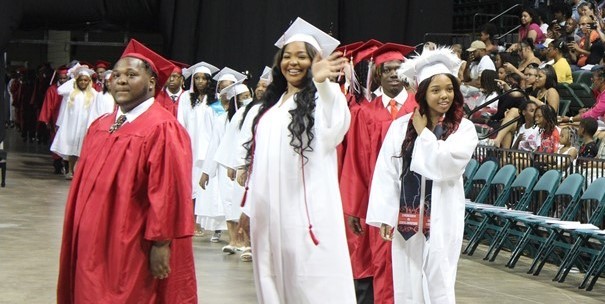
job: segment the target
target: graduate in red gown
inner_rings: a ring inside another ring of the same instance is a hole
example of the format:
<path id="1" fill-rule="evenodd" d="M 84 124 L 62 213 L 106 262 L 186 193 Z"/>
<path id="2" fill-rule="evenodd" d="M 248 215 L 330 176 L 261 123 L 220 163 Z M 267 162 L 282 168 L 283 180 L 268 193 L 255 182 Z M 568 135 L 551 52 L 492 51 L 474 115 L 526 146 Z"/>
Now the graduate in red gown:
<path id="1" fill-rule="evenodd" d="M 44 123 L 48 129 L 50 134 L 50 142 L 53 142 L 56 132 L 56 124 L 59 114 L 62 100 L 62 96 L 58 95 L 57 88 L 68 80 L 68 70 L 66 66 L 60 66 L 55 72 L 50 82 L 51 86 L 46 91 L 43 103 L 38 117 L 38 121 Z M 55 173 L 59 175 L 63 166 L 61 157 L 54 153 L 51 153 L 54 161 Z"/>
<path id="2" fill-rule="evenodd" d="M 78 169 L 72 183 L 67 201 L 61 251 L 57 303 L 197 303 L 195 270 L 192 245 L 193 225 L 191 193 L 191 146 L 189 136 L 174 117 L 154 101 L 155 85 L 161 86 L 173 69 L 172 64 L 132 39 L 120 60 L 114 66 L 112 77 L 112 92 L 119 107 L 113 114 L 104 116 L 92 123 L 84 142 Z"/>
<path id="3" fill-rule="evenodd" d="M 384 138 L 391 122 L 395 119 L 413 111 L 417 105 L 413 92 L 405 90 L 404 83 L 398 77 L 396 71 L 404 60 L 404 56 L 413 51 L 413 47 L 391 43 L 386 43 L 358 60 L 374 59 L 374 76 L 380 82 L 380 87 L 376 92 L 379 96 L 375 98 L 369 103 L 360 106 L 355 116 L 352 120 L 347 137 L 347 145 L 340 182 L 341 193 L 344 211 L 347 216 L 347 226 L 358 239 L 351 239 L 349 243 L 355 243 L 355 250 L 350 253 L 354 269 L 368 269 L 367 263 L 371 261 L 374 295 L 374 303 L 394 303 L 393 282 L 392 278 L 390 246 L 384 244 L 377 228 L 370 227 L 365 224 L 371 180 L 375 164 Z"/>
<path id="4" fill-rule="evenodd" d="M 96 74 L 95 77 L 95 81 L 93 84 L 93 88 L 98 92 L 102 92 L 103 90 L 103 80 L 104 82 L 103 76 L 105 72 L 106 71 L 111 67 L 111 63 L 107 61 L 101 60 L 97 60 L 95 63 L 94 69 Z"/>
<path id="5" fill-rule="evenodd" d="M 178 105 L 180 101 L 182 96 L 186 92 L 183 90 L 184 80 L 182 68 L 189 68 L 189 65 L 182 63 L 176 61 L 170 60 L 175 67 L 167 81 L 165 88 L 160 91 L 156 96 L 156 103 L 158 103 L 165 108 L 170 112 L 176 117 L 178 112 Z"/>

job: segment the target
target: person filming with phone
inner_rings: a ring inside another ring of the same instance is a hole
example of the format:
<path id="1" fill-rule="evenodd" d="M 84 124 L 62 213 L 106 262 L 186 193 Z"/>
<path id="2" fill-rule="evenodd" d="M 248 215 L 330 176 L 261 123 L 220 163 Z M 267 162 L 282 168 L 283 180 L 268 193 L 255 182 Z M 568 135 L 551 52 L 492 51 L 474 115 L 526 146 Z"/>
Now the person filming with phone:
<path id="1" fill-rule="evenodd" d="M 594 65 L 599 63 L 603 58 L 605 48 L 596 29 L 598 25 L 591 16 L 587 15 L 580 17 L 579 27 L 583 34 L 584 34 L 578 43 L 574 42 L 570 42 L 568 45 L 570 52 L 570 60 L 576 64 L 572 65 L 572 70 L 577 70 L 587 65 Z"/>

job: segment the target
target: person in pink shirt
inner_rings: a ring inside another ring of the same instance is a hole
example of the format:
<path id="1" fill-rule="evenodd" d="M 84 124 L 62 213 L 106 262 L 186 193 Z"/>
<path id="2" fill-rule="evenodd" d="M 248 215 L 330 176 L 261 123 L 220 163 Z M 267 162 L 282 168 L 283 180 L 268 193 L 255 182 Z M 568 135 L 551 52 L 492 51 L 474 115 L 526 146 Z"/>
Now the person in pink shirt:
<path id="1" fill-rule="evenodd" d="M 538 16 L 534 10 L 530 8 L 527 8 L 522 11 L 521 18 L 521 26 L 519 29 L 519 42 L 520 42 L 527 38 L 531 38 L 534 42 L 534 44 L 539 44 L 543 43 L 545 39 L 545 35 L 540 28 L 537 22 L 538 20 Z"/>
<path id="2" fill-rule="evenodd" d="M 565 116 L 561 118 L 561 122 L 566 122 L 573 123 L 574 121 L 578 122 L 582 119 L 587 118 L 591 118 L 598 119 L 605 116 L 605 66 L 601 65 L 596 65 L 591 68 L 592 75 L 591 80 L 593 83 L 593 89 L 597 91 L 598 93 L 594 106 L 588 109 L 581 109 L 578 114 L 572 117 L 567 117 Z"/>

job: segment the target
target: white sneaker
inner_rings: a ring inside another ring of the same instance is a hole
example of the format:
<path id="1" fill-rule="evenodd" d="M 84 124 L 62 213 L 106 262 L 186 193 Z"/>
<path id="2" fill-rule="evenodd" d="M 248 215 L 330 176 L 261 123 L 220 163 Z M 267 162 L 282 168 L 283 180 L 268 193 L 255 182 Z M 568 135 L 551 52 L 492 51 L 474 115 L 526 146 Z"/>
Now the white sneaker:
<path id="1" fill-rule="evenodd" d="M 252 260 L 252 254 L 251 249 L 250 247 L 246 247 L 243 251 L 243 252 L 240 256 L 240 260 L 243 262 L 251 262 Z"/>
<path id="2" fill-rule="evenodd" d="M 220 242 L 221 232 L 215 232 L 212 237 L 211 236 L 210 242 L 215 243 L 216 243 Z"/>
<path id="3" fill-rule="evenodd" d="M 73 174 L 71 173 L 66 173 L 65 175 L 65 179 L 68 180 L 72 180 L 73 178 Z"/>
<path id="4" fill-rule="evenodd" d="M 231 245 L 227 245 L 222 248 L 222 252 L 229 254 L 229 255 L 237 253 L 236 252 L 236 247 Z"/>

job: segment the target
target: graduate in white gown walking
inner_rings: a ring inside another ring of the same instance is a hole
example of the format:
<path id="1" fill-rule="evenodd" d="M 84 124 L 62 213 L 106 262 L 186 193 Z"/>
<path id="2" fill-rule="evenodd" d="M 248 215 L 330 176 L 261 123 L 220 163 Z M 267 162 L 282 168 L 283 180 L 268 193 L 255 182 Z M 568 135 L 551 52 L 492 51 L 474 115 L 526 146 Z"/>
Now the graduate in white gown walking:
<path id="1" fill-rule="evenodd" d="M 462 242 L 464 225 L 464 196 L 462 174 L 474 151 L 478 141 L 473 123 L 463 117 L 463 97 L 456 77 L 460 61 L 449 48 L 444 48 L 432 51 L 424 51 L 419 57 L 405 62 L 400 69 L 400 78 L 416 79 L 418 86 L 416 96 L 418 107 L 415 111 L 396 120 L 390 126 L 380 152 L 373 177 L 366 221 L 370 225 L 379 227 L 382 238 L 386 241 L 392 241 L 392 265 L 396 304 L 409 303 L 454 304 L 456 271 Z"/>

